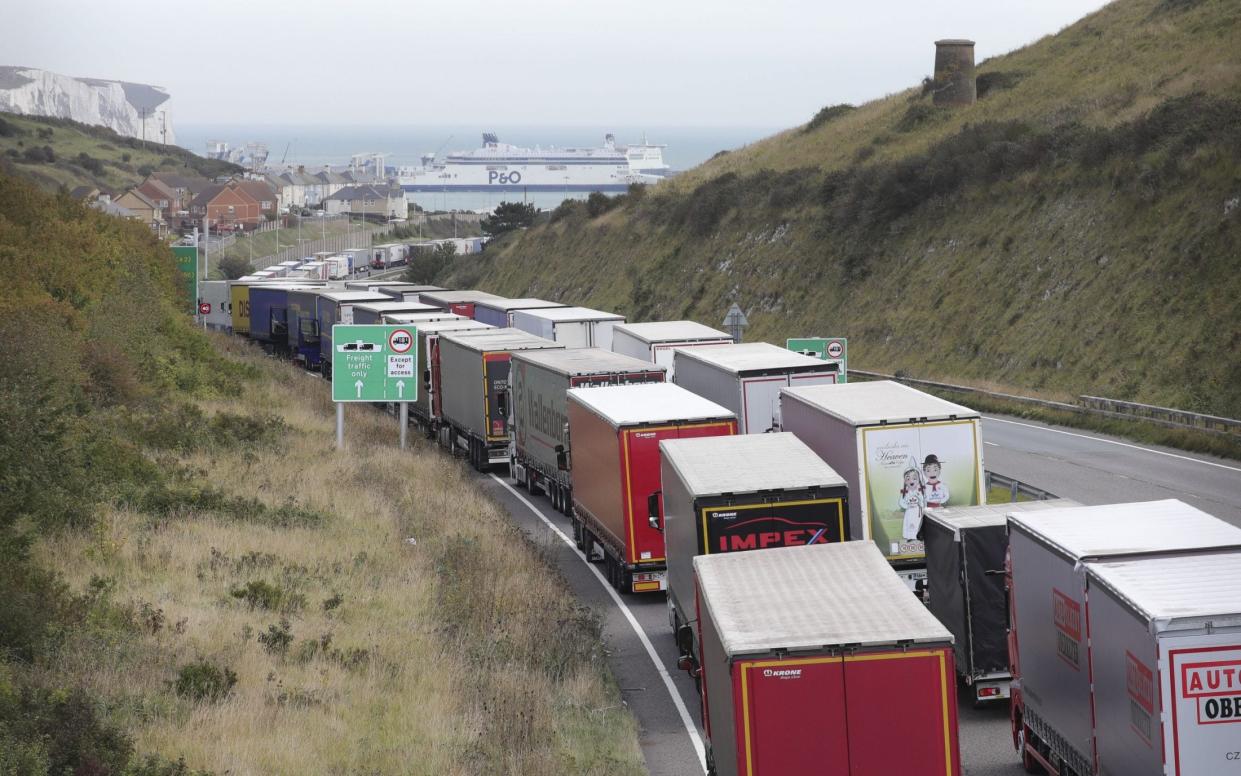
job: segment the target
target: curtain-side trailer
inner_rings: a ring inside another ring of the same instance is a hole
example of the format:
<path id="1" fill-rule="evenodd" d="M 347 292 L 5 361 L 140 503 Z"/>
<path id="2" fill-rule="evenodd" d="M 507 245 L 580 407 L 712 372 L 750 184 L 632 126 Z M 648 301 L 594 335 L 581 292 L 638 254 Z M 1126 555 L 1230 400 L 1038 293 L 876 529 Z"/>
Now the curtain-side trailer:
<path id="1" fill-rule="evenodd" d="M 734 344 L 734 340 L 726 333 L 693 321 L 684 320 L 618 324 L 613 327 L 613 340 L 612 349 L 616 352 L 654 362 L 667 368 L 669 380 L 675 380 L 674 350 L 678 348 L 703 347 Z"/>
<path id="2" fill-rule="evenodd" d="M 508 463 L 510 442 L 509 421 L 511 355 L 514 351 L 562 347 L 556 343 L 510 328 L 480 332 L 445 332 L 438 341 L 440 389 L 439 398 L 442 415 L 439 433 L 441 444 L 451 449 L 464 449 L 473 467 L 483 472 L 495 463 Z"/>
<path id="3" fill-rule="evenodd" d="M 659 444 L 662 440 L 736 434 L 736 418 L 729 410 L 669 383 L 642 384 L 569 389 L 566 394 L 569 437 L 567 461 L 572 477 L 573 525 L 576 542 L 590 560 L 595 558 L 595 544 L 600 546 L 609 582 L 621 592 L 656 592 L 666 589 L 666 559 L 662 527 L 663 513 L 659 505 L 660 475 Z"/>
<path id="4" fill-rule="evenodd" d="M 398 301 L 388 297 L 388 301 L 360 303 L 354 306 L 354 323 L 361 324 L 377 324 L 382 323 L 387 314 L 397 314 L 401 313 L 420 314 L 433 313 L 437 312 L 437 308 L 417 302 L 408 302 Z"/>
<path id="5" fill-rule="evenodd" d="M 1093 636 L 1088 617 L 1091 604 L 1083 562 L 1180 555 L 1187 556 L 1225 549 L 1241 549 L 1241 530 L 1177 500 L 1081 507 L 1009 514 L 1010 665 L 1014 677 L 1011 708 L 1014 740 L 1027 766 L 1046 765 L 1059 773 L 1080 776 L 1097 773 L 1094 742 L 1096 712 L 1091 690 L 1090 650 Z"/>
<path id="6" fill-rule="evenodd" d="M 660 443 L 663 526 L 667 560 L 667 602 L 670 622 L 682 654 L 696 661 L 693 562 L 695 556 L 834 542 L 848 541 L 847 482 L 791 433 L 666 440 Z"/>
<path id="7" fill-rule="evenodd" d="M 468 290 L 450 291 L 432 291 L 419 293 L 419 301 L 426 304 L 431 304 L 457 314 L 473 319 L 475 315 L 475 304 L 481 300 L 501 298 L 496 295 L 477 290 Z"/>
<path id="8" fill-rule="evenodd" d="M 678 385 L 727 407 L 738 415 L 740 433 L 764 433 L 779 428 L 780 390 L 787 387 L 831 384 L 836 381 L 836 366 L 768 343 L 760 342 L 674 350 L 675 381 Z"/>
<path id="9" fill-rule="evenodd" d="M 1009 698 L 1010 679 L 1007 642 L 1008 624 L 1005 582 L 1003 572 L 1008 547 L 1007 514 L 1079 506 L 1076 502 L 1064 499 L 928 509 L 923 523 L 927 566 L 927 607 L 954 636 L 956 667 L 966 686 L 972 691 L 975 705 Z"/>
<path id="10" fill-rule="evenodd" d="M 873 540 L 914 590 L 924 587 L 926 578 L 924 545 L 921 537 L 923 516 L 927 507 L 979 505 L 985 502 L 980 413 L 894 382 L 879 381 L 782 389 L 781 398 L 782 428 L 795 434 L 849 482 L 851 537 Z"/>
<path id="11" fill-rule="evenodd" d="M 557 448 L 563 450 L 568 443 L 566 393 L 569 388 L 656 382 L 665 382 L 665 371 L 653 364 L 597 348 L 556 349 L 513 353 L 510 377 L 513 399 L 511 413 L 513 444 L 510 471 L 515 481 L 531 490 L 540 489 L 546 493 L 555 508 L 565 514 L 571 514 L 572 482 L 569 472 L 559 466 Z"/>
<path id="12" fill-rule="evenodd" d="M 325 377 L 330 377 L 333 360 L 333 348 L 332 327 L 337 324 L 353 324 L 353 305 L 360 303 L 388 301 L 388 297 L 378 293 L 331 290 L 320 293 L 316 301 L 316 315 L 320 347 L 320 365 Z"/>
<path id="13" fill-rule="evenodd" d="M 1087 563 L 1085 569 L 1089 598 L 1090 663 L 1095 707 L 1097 757 L 1100 773 L 1134 776 L 1214 776 L 1241 772 L 1241 615 L 1241 553 L 1235 552 Z"/>
<path id="14" fill-rule="evenodd" d="M 957 776 L 961 773 L 952 636 L 905 587 L 871 542 L 845 542 L 695 557 L 703 710 L 708 773 L 718 776 Z"/>
<path id="15" fill-rule="evenodd" d="M 582 307 L 558 307 L 554 308 L 517 310 L 512 313 L 511 318 L 514 327 L 557 342 L 568 348 L 597 347 L 607 350 L 612 350 L 613 326 L 625 322 L 624 316 Z"/>
<path id="16" fill-rule="evenodd" d="M 513 327 L 513 312 L 525 309 L 544 309 L 566 307 L 562 304 L 534 298 L 518 298 L 512 299 L 501 298 L 493 300 L 482 300 L 475 304 L 475 319 L 488 324 L 499 327 Z"/>

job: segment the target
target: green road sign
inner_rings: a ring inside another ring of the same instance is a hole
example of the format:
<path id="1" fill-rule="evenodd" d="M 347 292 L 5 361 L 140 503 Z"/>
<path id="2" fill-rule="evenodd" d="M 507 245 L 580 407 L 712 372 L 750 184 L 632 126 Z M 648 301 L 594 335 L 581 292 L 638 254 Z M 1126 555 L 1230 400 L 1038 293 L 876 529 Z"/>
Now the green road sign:
<path id="1" fill-rule="evenodd" d="M 789 338 L 786 343 L 787 349 L 837 364 L 838 368 L 838 375 L 837 382 L 842 383 L 847 382 L 847 338 Z"/>
<path id="2" fill-rule="evenodd" d="M 196 246 L 174 246 L 172 250 L 178 269 L 182 276 L 183 286 L 187 295 L 187 303 L 189 312 L 195 315 L 198 311 L 198 292 L 197 288 L 198 276 L 198 250 Z"/>
<path id="3" fill-rule="evenodd" d="M 416 327 L 406 325 L 365 325 L 337 324 L 332 327 L 332 345 L 335 349 L 332 360 L 332 397 L 335 402 L 407 402 L 416 400 L 419 379 L 416 373 L 417 355 Z"/>

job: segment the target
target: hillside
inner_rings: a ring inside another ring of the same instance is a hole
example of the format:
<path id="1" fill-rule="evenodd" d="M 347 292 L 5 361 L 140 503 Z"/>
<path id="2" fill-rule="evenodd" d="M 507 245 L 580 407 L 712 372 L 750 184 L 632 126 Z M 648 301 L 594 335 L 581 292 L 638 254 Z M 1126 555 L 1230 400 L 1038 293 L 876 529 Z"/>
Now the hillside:
<path id="1" fill-rule="evenodd" d="M 750 316 L 749 340 L 814 335 L 849 336 L 853 366 L 989 384 L 1053 396 L 1093 393 L 1241 417 L 1241 278 L 1235 270 L 1241 233 L 1241 7 L 1230 0 L 1119 0 L 1059 33 L 980 65 L 978 104 L 962 109 L 935 109 L 919 87 L 857 107 L 826 109 L 817 121 L 721 156 L 671 182 L 613 200 L 611 209 L 592 217 L 583 204 L 561 206 L 541 225 L 494 242 L 481 260 L 460 260 L 441 281 L 516 296 L 538 296 L 618 310 L 633 319 L 694 318 L 717 325 L 730 302 L 738 300 Z"/>
<path id="2" fill-rule="evenodd" d="M 120 135 L 108 128 L 83 124 L 68 119 L 28 116 L 0 112 L 0 169 L 32 181 L 46 190 L 54 191 L 61 186 L 70 189 L 85 185 L 109 192 L 119 191 L 140 183 L 150 171 L 191 171 L 208 178 L 240 172 L 241 168 L 232 164 L 200 157 L 178 146 L 161 144 Z"/>
<path id="3" fill-rule="evenodd" d="M 608 670 L 597 616 L 576 602 L 540 547 L 530 543 L 464 467 L 423 439 L 402 453 L 393 419 L 364 407 L 351 408 L 346 454 L 333 450 L 334 411 L 326 383 L 231 336 L 203 334 L 184 313 L 170 251 L 141 224 L 100 214 L 62 194 L 50 195 L 0 172 L 0 272 L 8 281 L 0 303 L 0 629 L 0 774 L 122 776 L 313 773 L 402 774 L 544 773 L 631 774 L 642 771 L 637 726 Z"/>

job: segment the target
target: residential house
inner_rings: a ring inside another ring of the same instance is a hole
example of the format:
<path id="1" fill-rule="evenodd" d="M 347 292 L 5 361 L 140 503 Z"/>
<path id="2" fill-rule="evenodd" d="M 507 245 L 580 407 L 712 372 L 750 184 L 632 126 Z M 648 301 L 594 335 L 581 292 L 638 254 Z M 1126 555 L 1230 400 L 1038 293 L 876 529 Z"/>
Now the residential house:
<path id="1" fill-rule="evenodd" d="M 175 172 L 154 172 L 148 177 L 159 181 L 174 191 L 181 202 L 180 210 L 187 210 L 188 203 L 213 182 L 195 174 L 187 175 Z"/>
<path id="2" fill-rule="evenodd" d="M 301 207 L 317 206 L 321 203 L 323 196 L 321 181 L 312 175 L 306 173 L 303 167 L 299 166 L 297 170 L 284 173 L 283 177 L 288 178 L 295 186 L 300 188 L 302 195 L 300 202 Z"/>
<path id="3" fill-rule="evenodd" d="M 165 224 L 163 212 L 156 202 L 152 200 L 136 188 L 131 188 L 123 194 L 115 199 L 115 204 L 129 211 L 132 218 L 146 223 L 149 227 L 158 232 L 162 230 Z"/>
<path id="4" fill-rule="evenodd" d="M 325 199 L 337 193 L 346 186 L 350 184 L 349 180 L 339 173 L 330 170 L 326 170 L 316 174 L 314 177 L 320 181 L 321 191 L 322 195 L 321 200 Z"/>
<path id="5" fill-rule="evenodd" d="M 183 209 L 181 197 L 174 189 L 158 179 L 148 176 L 149 177 L 135 188 L 159 207 L 165 221 L 170 222 L 176 217 L 177 213 Z"/>
<path id="6" fill-rule="evenodd" d="M 133 218 L 133 214 L 125 208 L 118 205 L 106 194 L 101 194 L 93 199 L 88 201 L 88 206 L 106 214 L 122 218 Z"/>
<path id="7" fill-rule="evenodd" d="M 325 211 L 330 215 L 345 213 L 352 215 L 367 215 L 374 216 L 381 215 L 387 218 L 405 218 L 409 210 L 403 191 L 399 188 L 366 185 L 345 187 L 324 200 Z"/>
<path id="8" fill-rule="evenodd" d="M 190 204 L 190 212 L 193 217 L 200 219 L 205 216 L 212 228 L 226 225 L 233 228 L 252 229 L 257 227 L 264 219 L 261 209 L 260 201 L 251 196 L 236 180 L 230 180 L 225 183 L 210 185 L 194 198 Z"/>
<path id="9" fill-rule="evenodd" d="M 276 192 L 268 182 L 264 180 L 237 178 L 236 181 L 238 186 L 244 190 L 259 203 L 261 214 L 268 220 L 274 220 L 277 214 L 278 202 Z"/>
<path id="10" fill-rule="evenodd" d="M 76 200 L 88 203 L 93 202 L 101 196 L 100 189 L 86 185 L 76 187 L 70 191 L 70 197 Z"/>

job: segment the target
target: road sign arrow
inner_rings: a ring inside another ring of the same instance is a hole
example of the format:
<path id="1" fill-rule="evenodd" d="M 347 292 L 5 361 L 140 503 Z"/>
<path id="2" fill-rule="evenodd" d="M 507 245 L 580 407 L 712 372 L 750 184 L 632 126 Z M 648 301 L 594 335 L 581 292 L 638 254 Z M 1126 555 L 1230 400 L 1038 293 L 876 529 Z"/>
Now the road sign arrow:
<path id="1" fill-rule="evenodd" d="M 404 380 L 400 380 L 396 383 L 398 398 L 403 398 L 403 393 L 405 384 Z"/>
<path id="2" fill-rule="evenodd" d="M 363 388 L 365 384 L 360 378 L 354 384 L 357 391 L 357 396 L 360 400 Z"/>

